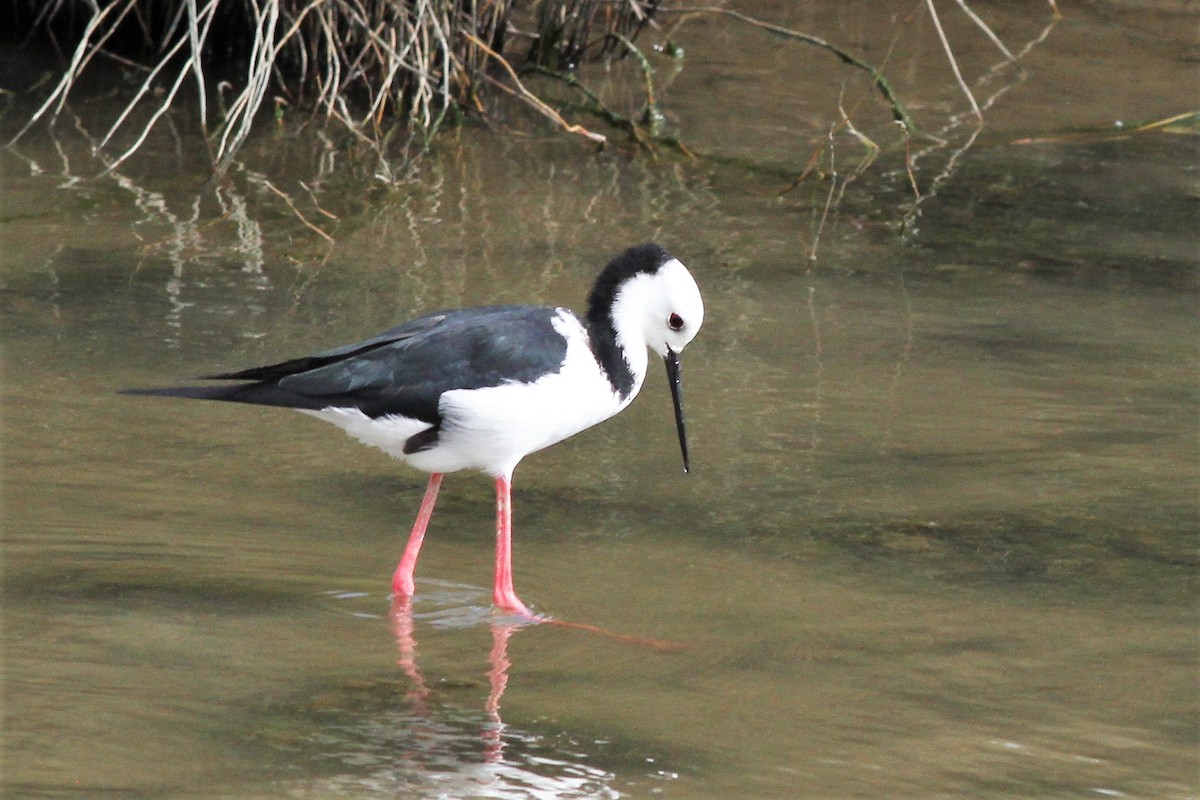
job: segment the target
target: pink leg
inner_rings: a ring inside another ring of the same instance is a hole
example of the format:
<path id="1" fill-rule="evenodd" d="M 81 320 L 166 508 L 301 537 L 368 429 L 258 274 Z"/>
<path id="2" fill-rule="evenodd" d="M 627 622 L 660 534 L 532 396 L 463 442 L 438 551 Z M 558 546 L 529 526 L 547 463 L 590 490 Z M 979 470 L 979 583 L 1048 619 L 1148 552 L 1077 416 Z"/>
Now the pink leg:
<path id="1" fill-rule="evenodd" d="M 411 597 L 415 590 L 413 576 L 419 553 L 427 527 L 433 512 L 442 479 L 444 473 L 432 473 L 429 480 L 416 520 L 402 557 L 393 576 L 393 594 L 399 597 Z"/>
<path id="2" fill-rule="evenodd" d="M 503 476 L 495 478 L 497 505 L 497 535 L 493 599 L 495 605 L 504 610 L 528 617 L 534 616 L 517 596 L 513 588 L 511 560 L 511 485 L 508 477 Z"/>

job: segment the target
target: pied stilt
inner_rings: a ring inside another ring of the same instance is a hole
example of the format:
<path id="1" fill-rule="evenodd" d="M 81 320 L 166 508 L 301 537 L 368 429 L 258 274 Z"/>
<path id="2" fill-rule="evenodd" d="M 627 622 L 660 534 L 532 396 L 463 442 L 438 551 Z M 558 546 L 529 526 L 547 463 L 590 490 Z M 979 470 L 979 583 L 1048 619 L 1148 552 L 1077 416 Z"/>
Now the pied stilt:
<path id="1" fill-rule="evenodd" d="M 617 414 L 631 402 L 645 380 L 649 348 L 665 360 L 685 472 L 689 465 L 680 387 L 679 353 L 694 338 L 703 321 L 703 304 L 697 285 L 684 265 L 655 243 L 630 248 L 612 260 L 597 277 L 583 318 L 564 308 L 535 306 L 494 306 L 444 311 L 424 316 L 357 343 L 286 362 L 203 377 L 237 384 L 126 390 L 128 394 L 182 397 L 295 408 L 332 423 L 358 439 L 431 474 L 411 535 L 392 579 L 395 594 L 409 598 L 414 592 L 413 573 L 444 473 L 472 467 L 494 477 L 497 504 L 497 532 L 493 600 L 500 609 L 532 617 L 513 589 L 511 562 L 511 477 L 521 459 Z"/>

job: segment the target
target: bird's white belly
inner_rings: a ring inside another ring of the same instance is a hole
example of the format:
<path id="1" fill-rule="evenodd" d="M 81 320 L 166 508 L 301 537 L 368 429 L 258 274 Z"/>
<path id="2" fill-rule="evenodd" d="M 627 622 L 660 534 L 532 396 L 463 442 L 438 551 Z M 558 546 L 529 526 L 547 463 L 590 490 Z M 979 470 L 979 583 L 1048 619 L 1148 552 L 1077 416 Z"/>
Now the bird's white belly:
<path id="1" fill-rule="evenodd" d="M 454 390 L 443 395 L 441 406 L 443 422 L 437 447 L 407 458 L 414 467 L 439 472 L 448 461 L 454 469 L 475 468 L 492 475 L 507 475 L 525 455 L 561 441 L 618 413 L 628 403 L 621 401 L 602 374 L 597 369 L 594 383 L 582 383 L 568 373 L 551 374 L 533 383 L 513 383 L 477 390 Z"/>
<path id="2" fill-rule="evenodd" d="M 321 410 L 297 409 L 304 413 L 331 423 L 341 428 L 352 437 L 364 443 L 378 448 L 397 458 L 408 459 L 402 450 L 409 438 L 432 427 L 429 422 L 397 415 L 375 418 L 368 416 L 356 408 L 329 407 Z"/>

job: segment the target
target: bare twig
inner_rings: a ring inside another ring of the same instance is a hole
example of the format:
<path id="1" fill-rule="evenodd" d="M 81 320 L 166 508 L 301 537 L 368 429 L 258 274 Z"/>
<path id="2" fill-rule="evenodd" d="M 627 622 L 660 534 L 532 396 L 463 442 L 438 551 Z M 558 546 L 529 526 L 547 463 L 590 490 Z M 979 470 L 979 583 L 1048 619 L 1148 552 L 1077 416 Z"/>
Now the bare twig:
<path id="1" fill-rule="evenodd" d="M 186 0 L 186 4 L 188 20 L 188 35 L 191 48 L 191 56 L 189 63 L 196 78 L 200 122 L 202 131 L 207 135 L 207 89 L 202 60 L 201 56 L 203 52 L 201 42 L 207 35 L 207 24 L 203 35 L 200 31 L 198 25 L 199 15 L 195 0 Z M 210 6 L 215 8 L 215 3 Z"/>
<path id="2" fill-rule="evenodd" d="M 331 244 L 335 243 L 335 239 L 329 234 L 311 221 L 298 209 L 289 195 L 278 188 L 269 180 L 259 175 L 257 179 L 263 185 L 283 200 L 296 217 L 307 227 L 319 235 Z"/>
<path id="3" fill-rule="evenodd" d="M 494 59 L 509 75 L 515 85 L 514 94 L 567 132 L 580 135 L 597 144 L 607 143 L 607 136 L 590 131 L 580 125 L 568 123 L 561 115 L 540 98 L 526 88 L 509 62 L 472 34 L 465 33 L 462 35 Z M 496 81 L 496 85 L 503 89 L 510 90 L 502 84 Z"/>
<path id="4" fill-rule="evenodd" d="M 191 32 L 198 20 L 194 18 L 189 21 L 189 33 L 187 37 L 181 36 L 145 79 L 135 96 L 127 105 L 98 144 L 98 148 L 103 149 L 108 143 L 146 93 L 150 91 L 152 83 L 160 70 L 166 66 L 185 44 L 191 42 Z M 170 108 L 173 101 L 188 73 L 186 64 L 177 74 L 174 83 L 164 99 L 143 127 L 140 134 L 125 152 L 108 165 L 106 172 L 110 172 L 118 167 L 138 150 L 157 122 Z M 203 34 L 196 29 L 196 42 L 206 36 L 217 6 L 217 0 L 209 0 L 203 11 L 199 12 L 205 18 Z M 194 52 L 188 60 L 189 65 L 196 63 L 200 57 L 198 52 Z M 189 10 L 189 14 L 195 10 L 193 3 Z M 202 124 L 204 106 L 202 105 Z"/>
<path id="5" fill-rule="evenodd" d="M 279 21 L 279 3 L 265 0 L 266 9 L 259 7 L 260 0 L 247 0 L 255 13 L 254 24 L 254 39 L 247 68 L 247 86 L 230 107 L 216 151 L 219 168 L 224 168 L 229 165 L 232 155 L 249 134 L 256 113 L 260 107 L 268 86 L 275 57 L 283 43 L 274 46 L 274 33 Z"/>
<path id="6" fill-rule="evenodd" d="M 656 102 L 653 80 L 653 68 L 645 54 L 638 48 L 628 38 L 621 34 L 615 32 L 612 36 L 623 44 L 636 58 L 642 73 L 646 96 L 646 105 L 644 113 L 644 120 L 649 128 L 651 135 L 657 135 L 661 126 L 663 115 Z"/>
<path id="7" fill-rule="evenodd" d="M 828 137 L 829 167 L 829 190 L 818 222 L 815 229 L 807 263 L 806 272 L 811 272 L 816 264 L 819 242 L 831 209 L 838 186 L 838 176 L 836 170 L 834 136 L 838 126 L 831 126 Z"/>
<path id="8" fill-rule="evenodd" d="M 905 169 L 907 177 L 914 194 L 914 207 L 918 205 L 922 201 L 922 196 L 917 183 L 913 167 L 913 161 L 910 144 L 911 140 L 906 139 L 905 144 Z"/>
<path id="9" fill-rule="evenodd" d="M 877 88 L 889 105 L 894 119 L 910 132 L 915 130 L 914 122 L 888 81 L 879 69 L 821 38 L 777 25 L 755 18 L 736 10 L 715 6 L 677 10 L 692 13 L 699 12 L 725 15 L 775 34 L 827 50 L 835 55 L 846 64 L 867 72 L 871 77 Z"/>
<path id="10" fill-rule="evenodd" d="M 881 150 L 878 144 L 856 128 L 843 107 L 843 98 L 839 95 L 838 110 L 842 117 L 841 126 L 862 145 L 865 151 L 864 155 L 849 175 L 841 182 L 836 199 L 835 205 L 840 205 L 847 189 L 858 177 L 864 173 L 877 158 Z"/>
<path id="11" fill-rule="evenodd" d="M 780 196 L 787 194 L 800 186 L 813 171 L 817 169 L 822 155 L 824 151 L 824 144 L 822 146 L 815 148 L 800 175 L 793 180 L 788 186 L 776 193 Z"/>
<path id="12" fill-rule="evenodd" d="M 966 96 L 977 119 L 982 125 L 983 115 L 974 96 L 963 77 L 943 28 L 937 11 L 932 0 L 925 0 L 933 24 L 956 79 L 962 91 Z"/>
<path id="13" fill-rule="evenodd" d="M 579 107 L 583 111 L 595 115 L 614 127 L 628 132 L 637 144 L 653 152 L 653 145 L 656 144 L 673 148 L 688 158 L 696 158 L 695 154 L 677 135 L 648 132 L 643 132 L 636 121 L 617 112 L 605 105 L 598 95 L 572 73 L 553 70 L 543 66 L 534 64 L 526 67 L 526 72 L 542 75 L 559 81 L 582 94 L 586 102 Z"/>
<path id="14" fill-rule="evenodd" d="M 1170 128 L 1177 125 L 1186 126 L 1189 131 L 1200 130 L 1200 111 L 1191 111 L 1150 122 L 1116 128 L 1109 126 L 1088 131 L 1080 131 L 1040 137 L 1025 137 L 1014 140 L 1010 144 L 1023 145 L 1049 143 L 1062 143 L 1086 141 L 1103 141 L 1125 139 L 1131 136 Z"/>
<path id="15" fill-rule="evenodd" d="M 56 119 L 65 102 L 70 89 L 87 64 L 123 19 L 135 7 L 135 2 L 131 0 L 125 4 L 124 9 L 100 41 L 93 45 L 92 38 L 110 12 L 119 9 L 118 3 L 109 4 L 102 11 L 94 0 L 90 0 L 89 4 L 93 11 L 93 15 L 89 20 L 72 55 L 72 59 L 59 82 L 49 96 L 11 140 L 7 144 L 12 145 L 24 135 L 47 111 L 50 107 L 54 106 L 51 122 Z"/>
<path id="16" fill-rule="evenodd" d="M 1016 58 L 1008 49 L 992 30 L 967 4 L 964 0 L 955 0 L 961 9 L 985 34 L 1005 56 L 1009 62 L 1016 63 Z"/>

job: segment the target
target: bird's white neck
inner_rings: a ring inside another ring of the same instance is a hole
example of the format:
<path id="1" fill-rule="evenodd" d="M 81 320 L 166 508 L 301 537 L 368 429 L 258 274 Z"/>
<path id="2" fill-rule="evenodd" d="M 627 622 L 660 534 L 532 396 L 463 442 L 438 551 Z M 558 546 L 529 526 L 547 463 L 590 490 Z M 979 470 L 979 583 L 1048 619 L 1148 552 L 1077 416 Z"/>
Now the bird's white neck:
<path id="1" fill-rule="evenodd" d="M 609 318 L 615 338 L 617 353 L 625 362 L 633 379 L 633 383 L 630 398 L 640 390 L 648 369 L 648 345 L 646 331 L 651 322 L 644 300 L 644 289 L 640 284 L 649 281 L 649 275 L 634 277 L 620 289 L 614 298 L 609 314 Z"/>

